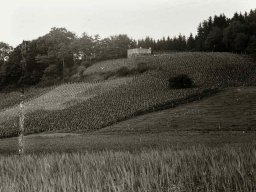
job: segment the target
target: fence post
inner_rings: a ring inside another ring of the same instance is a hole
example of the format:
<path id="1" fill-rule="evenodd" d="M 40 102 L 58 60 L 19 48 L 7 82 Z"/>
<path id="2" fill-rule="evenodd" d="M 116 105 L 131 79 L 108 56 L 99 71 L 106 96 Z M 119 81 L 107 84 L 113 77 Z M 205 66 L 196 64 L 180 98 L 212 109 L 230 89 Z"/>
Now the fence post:
<path id="1" fill-rule="evenodd" d="M 24 151 L 24 128 L 25 114 L 24 97 L 25 94 L 24 79 L 26 71 L 27 60 L 26 59 L 28 47 L 28 41 L 23 41 L 22 45 L 22 49 L 21 51 L 22 55 L 21 68 L 21 100 L 19 110 L 20 108 L 19 119 L 19 135 L 18 140 L 19 154 L 22 155 L 23 155 Z"/>
<path id="2" fill-rule="evenodd" d="M 18 143 L 19 147 L 19 153 L 21 156 L 24 152 L 24 128 L 25 112 L 24 114 L 25 110 L 24 106 L 23 101 L 21 101 L 20 106 L 19 121 L 19 130 L 20 128 L 19 133 Z"/>

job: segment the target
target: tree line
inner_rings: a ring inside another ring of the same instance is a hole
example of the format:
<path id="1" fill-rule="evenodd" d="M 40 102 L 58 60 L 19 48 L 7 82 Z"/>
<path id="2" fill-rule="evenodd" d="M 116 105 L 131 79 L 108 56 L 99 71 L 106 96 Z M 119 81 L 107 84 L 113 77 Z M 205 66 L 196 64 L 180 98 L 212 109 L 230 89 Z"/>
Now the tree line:
<path id="1" fill-rule="evenodd" d="M 256 9 L 249 12 L 250 13 L 245 12 L 244 14 L 240 13 L 235 13 L 232 18 L 228 18 L 223 14 L 213 16 L 215 17 L 210 17 L 199 24 L 197 28 L 197 33 L 194 37 L 191 33 L 188 38 L 180 34 L 178 37 L 174 37 L 172 38 L 168 37 L 164 37 L 158 40 L 148 37 L 144 39 L 138 41 L 138 46 L 143 47 L 150 47 L 156 51 L 205 51 L 228 52 L 241 53 L 256 54 Z"/>
<path id="2" fill-rule="evenodd" d="M 232 18 L 228 18 L 223 14 L 218 16 L 210 17 L 199 24 L 195 35 L 191 34 L 188 38 L 181 34 L 176 37 L 164 37 L 158 40 L 148 37 L 137 41 L 123 34 L 102 38 L 98 35 L 90 36 L 84 32 L 80 37 L 64 28 L 52 28 L 48 34 L 31 41 L 24 41 L 16 47 L 14 49 L 6 43 L 0 41 L 0 87 L 9 86 L 19 86 L 20 84 L 33 85 L 43 82 L 46 84 L 52 84 L 66 79 L 70 74 L 74 74 L 77 67 L 82 65 L 87 67 L 98 61 L 126 57 L 127 55 L 127 49 L 139 47 L 150 48 L 155 52 L 178 51 L 207 51 L 230 52 L 250 54 L 256 54 L 256 9 L 244 14 L 236 12 Z"/>
<path id="3" fill-rule="evenodd" d="M 75 73 L 76 68 L 81 65 L 87 67 L 98 61 L 103 60 L 126 57 L 127 49 L 136 47 L 136 41 L 130 38 L 126 35 L 118 35 L 100 39 L 99 35 L 90 36 L 85 33 L 84 32 L 80 38 L 65 28 L 57 28 L 53 27 L 48 34 L 31 41 L 24 41 L 13 49 L 12 47 L 5 43 L 0 44 L 1 57 L 0 60 L 0 86 L 12 85 L 16 86 L 21 84 L 30 85 L 34 85 L 44 81 L 44 84 L 54 84 L 55 82 L 59 82 L 68 77 L 70 74 Z"/>

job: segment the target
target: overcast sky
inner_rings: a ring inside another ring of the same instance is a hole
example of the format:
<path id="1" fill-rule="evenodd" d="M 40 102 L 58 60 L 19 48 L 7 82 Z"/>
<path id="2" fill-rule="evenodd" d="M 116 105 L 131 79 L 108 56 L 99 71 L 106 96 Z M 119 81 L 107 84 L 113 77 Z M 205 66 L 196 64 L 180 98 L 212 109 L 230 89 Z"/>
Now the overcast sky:
<path id="1" fill-rule="evenodd" d="M 226 16 L 231 17 L 235 11 L 241 12 L 248 11 L 256 8 L 256 0 L 0 0 L 0 21 L 1 25 L 0 32 L 0 40 L 8 43 L 14 47 L 24 40 L 29 40 L 34 39 L 47 33 L 53 27 L 64 27 L 80 36 L 84 31 L 90 35 L 98 34 L 103 37 L 122 33 L 136 39 L 142 38 L 146 36 L 150 36 L 154 38 L 160 38 L 164 36 L 172 36 L 180 34 L 188 35 L 190 32 L 195 33 L 199 22 L 215 14 L 225 13 Z"/>

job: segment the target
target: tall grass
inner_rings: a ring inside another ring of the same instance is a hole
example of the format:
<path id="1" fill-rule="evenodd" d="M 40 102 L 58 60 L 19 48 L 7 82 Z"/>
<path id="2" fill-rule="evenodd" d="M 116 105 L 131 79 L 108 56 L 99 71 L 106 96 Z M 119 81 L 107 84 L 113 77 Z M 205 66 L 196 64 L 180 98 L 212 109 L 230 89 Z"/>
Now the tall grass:
<path id="1" fill-rule="evenodd" d="M 235 146 L 225 146 L 221 148 L 212 148 L 200 146 L 183 149 L 174 149 L 150 150 L 137 153 L 105 151 L 103 152 L 93 152 L 62 154 L 48 154 L 17 156 L 4 156 L 0 157 L 0 191 L 24 191 L 28 192 L 41 191 L 124 191 L 183 191 L 230 192 L 238 191 L 245 192 L 252 192 L 256 190 L 256 151 L 255 144 L 251 145 Z"/>

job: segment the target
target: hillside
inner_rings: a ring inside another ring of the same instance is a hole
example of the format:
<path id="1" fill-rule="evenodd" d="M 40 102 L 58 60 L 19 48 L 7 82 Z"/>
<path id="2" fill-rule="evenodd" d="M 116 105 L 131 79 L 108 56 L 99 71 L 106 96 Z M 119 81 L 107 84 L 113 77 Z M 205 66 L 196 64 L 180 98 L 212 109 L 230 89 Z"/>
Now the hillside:
<path id="1" fill-rule="evenodd" d="M 41 96 L 39 95 L 43 95 L 55 87 L 53 86 L 49 86 L 51 87 L 40 88 L 30 87 L 32 88 L 25 89 L 25 93 L 23 96 L 19 90 L 10 92 L 0 92 L 0 111 L 3 110 L 4 110 L 15 105 L 17 105 L 22 101 L 28 101 L 35 98 Z"/>
<path id="2" fill-rule="evenodd" d="M 162 107 L 171 107 L 175 106 L 196 100 L 215 92 L 216 89 L 220 90 L 230 87 L 247 86 L 256 84 L 256 65 L 247 57 L 226 53 L 177 53 L 175 54 L 168 54 L 123 60 L 121 66 L 129 66 L 129 69 L 135 69 L 125 77 L 116 77 L 95 83 L 87 83 L 85 82 L 62 85 L 53 89 L 47 93 L 26 103 L 26 119 L 25 124 L 26 130 L 26 134 L 48 131 L 82 132 L 96 130 L 138 115 L 157 110 Z M 18 135 L 18 108 L 9 106 L 10 108 L 0 112 L 1 137 L 8 137 Z M 187 89 L 170 89 L 168 86 L 168 79 L 180 74 L 187 74 L 194 81 L 195 87 Z M 108 61 L 99 63 L 86 69 L 85 73 L 89 74 L 102 73 L 100 70 L 104 66 L 107 72 L 115 72 L 118 68 L 118 60 L 112 62 Z M 143 61 L 147 65 L 146 71 L 142 73 L 136 71 L 137 65 Z"/>
<path id="3" fill-rule="evenodd" d="M 181 134 L 185 132 L 194 132 L 201 131 L 205 133 L 217 132 L 222 133 L 226 131 L 245 132 L 256 131 L 256 87 L 240 87 L 236 88 L 229 88 L 222 91 L 211 97 L 185 105 L 179 106 L 173 109 L 168 109 L 139 116 L 107 127 L 96 132 L 98 134 L 122 134 L 155 133 L 160 133 L 173 132 L 177 134 Z"/>
<path id="4" fill-rule="evenodd" d="M 29 92 L 25 94 L 24 104 L 26 113 L 34 112 L 40 110 L 52 111 L 53 110 L 61 110 L 73 105 L 80 103 L 89 99 L 97 95 L 99 95 L 112 89 L 116 87 L 126 83 L 132 80 L 131 78 L 121 78 L 117 80 L 111 80 L 103 82 L 97 83 L 99 82 L 87 83 L 75 83 L 64 84 L 60 85 L 60 86 L 42 89 L 44 92 L 40 92 L 41 89 L 33 89 Z M 9 108 L 3 108 L 0 112 L 0 122 L 3 122 L 10 118 L 18 116 L 19 112 L 19 105 L 15 105 L 17 101 L 20 101 L 22 97 L 20 97 L 21 93 L 14 92 L 9 94 L 13 95 L 10 100 L 12 100 L 13 105 L 9 105 Z M 11 102 L 7 101 L 5 105 Z M 35 94 L 29 94 L 31 92 Z"/>
<path id="5" fill-rule="evenodd" d="M 178 74 L 187 74 L 191 76 L 198 86 L 204 86 L 208 87 L 213 86 L 217 87 L 224 86 L 233 86 L 249 84 L 253 84 L 256 80 L 255 74 L 256 70 L 256 65 L 249 57 L 228 53 L 217 53 L 187 52 L 179 53 L 164 54 L 124 59 L 118 59 L 105 61 L 97 63 L 87 68 L 79 67 L 80 78 L 85 78 L 90 79 L 90 77 L 100 79 L 104 78 L 105 73 L 112 73 L 123 67 L 127 67 L 129 69 L 136 69 L 140 63 L 147 65 L 147 70 L 152 70 L 157 71 L 159 75 L 163 75 L 159 72 L 164 72 L 168 77 L 177 75 Z M 112 75 L 115 76 L 115 73 Z"/>
<path id="6" fill-rule="evenodd" d="M 57 133 L 51 132 L 43 134 L 34 134 L 25 136 L 25 151 L 34 153 L 41 152 L 72 152 L 108 150 L 118 150 L 140 151 L 146 148 L 160 148 L 171 147 L 178 148 L 184 146 L 191 146 L 200 144 L 206 146 L 218 146 L 222 147 L 227 144 L 235 144 L 239 143 L 238 147 L 243 143 L 251 144 L 256 142 L 256 100 L 255 102 L 256 91 L 256 87 L 241 87 L 237 88 L 229 88 L 210 97 L 174 108 L 164 110 L 150 113 L 135 117 L 95 131 L 81 134 L 67 133 Z M 17 138 L 0 139 L 0 153 L 8 153 L 17 151 Z"/>

